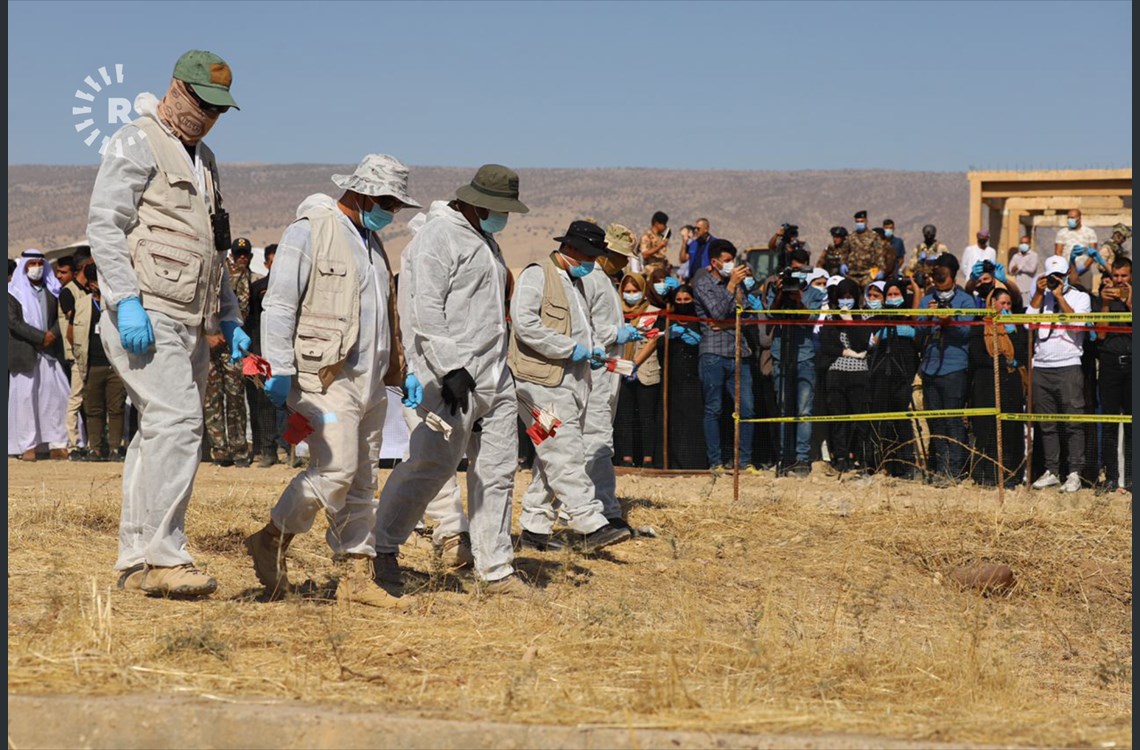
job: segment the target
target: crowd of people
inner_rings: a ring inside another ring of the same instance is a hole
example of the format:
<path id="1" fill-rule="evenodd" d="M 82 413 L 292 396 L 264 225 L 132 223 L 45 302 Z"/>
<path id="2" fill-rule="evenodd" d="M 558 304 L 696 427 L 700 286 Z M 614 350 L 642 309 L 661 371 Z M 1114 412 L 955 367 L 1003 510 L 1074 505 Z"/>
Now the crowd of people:
<path id="1" fill-rule="evenodd" d="M 223 113 L 235 108 L 230 67 L 213 53 L 193 50 L 180 57 L 165 96 L 140 95 L 139 117 L 118 131 L 106 151 L 92 191 L 88 225 L 90 252 L 49 267 L 41 253 L 29 251 L 10 269 L 9 454 L 24 458 L 125 458 L 117 569 L 120 589 L 167 596 L 209 596 L 219 583 L 192 562 L 183 525 L 203 450 L 218 464 L 274 463 L 284 415 L 307 425 L 310 458 L 245 543 L 253 570 L 271 596 L 290 591 L 286 551 L 323 510 L 328 520 L 326 540 L 341 569 L 337 598 L 377 607 L 405 607 L 398 550 L 425 516 L 437 523 L 436 550 L 449 566 L 472 568 L 482 591 L 511 597 L 534 594 L 512 564 L 517 548 L 549 553 L 569 546 L 589 555 L 633 535 L 616 491 L 615 465 L 664 465 L 681 468 L 807 474 L 825 444 L 831 472 L 881 472 L 953 485 L 971 473 L 977 482 L 1016 481 L 1026 472 L 1022 432 L 1005 425 L 1002 473 L 991 460 L 967 463 L 967 451 L 995 457 L 999 423 L 992 417 L 930 419 L 930 444 L 924 447 L 907 419 L 836 421 L 825 432 L 808 422 L 754 425 L 756 416 L 857 415 L 911 410 L 917 374 L 923 409 L 954 411 L 1001 401 L 1003 411 L 1018 411 L 1029 398 L 1041 414 L 1082 414 L 1089 408 L 1130 415 L 1130 332 L 1052 324 L 1032 327 L 1033 346 L 1019 324 L 977 326 L 976 308 L 1033 312 L 1131 311 L 1131 262 L 1123 250 L 1131 230 L 1122 224 L 1103 246 L 1075 210 L 1043 262 L 1028 242 L 999 258 L 984 231 L 958 262 L 929 225 L 911 254 L 889 219 L 873 229 L 864 210 L 854 214 L 854 230 L 832 227 L 830 244 L 814 259 L 793 225 L 785 223 L 768 243 L 778 269 L 767 278 L 703 217 L 681 230 L 682 244 L 674 256 L 668 215 L 657 211 L 640 237 L 623 225 L 574 220 L 542 260 L 512 275 L 497 241 L 512 214 L 527 213 L 516 171 L 498 164 L 484 165 L 448 199 L 434 201 L 407 223 L 413 234 L 394 275 L 379 235 L 400 210 L 424 208 L 409 193 L 410 169 L 390 155 L 368 154 L 352 174 L 331 176 L 340 197 L 318 193 L 303 199 L 279 243 L 266 249 L 267 277 L 251 274 L 249 240 L 231 240 L 217 162 L 202 140 Z M 1120 475 L 1113 429 L 1089 451 L 1086 431 L 1063 422 L 1040 424 L 1045 469 L 1033 486 L 1079 490 L 1083 471 L 1114 489 Z M 377 465 L 390 390 L 397 388 L 410 434 L 407 455 L 378 488 Z M 521 429 L 534 449 L 517 542 L 511 537 L 511 506 Z M 265 379 L 243 377 L 243 361 L 253 353 L 265 359 Z M 955 315 L 895 318 L 884 310 L 952 309 Z M 743 418 L 738 457 L 726 436 L 734 409 Z M 457 467 L 466 460 L 467 504 L 458 489 Z M 1032 361 L 1034 379 L 1028 392 L 1022 374 Z M 747 309 L 739 341 L 735 316 Z M 124 417 L 127 398 L 138 422 Z"/>

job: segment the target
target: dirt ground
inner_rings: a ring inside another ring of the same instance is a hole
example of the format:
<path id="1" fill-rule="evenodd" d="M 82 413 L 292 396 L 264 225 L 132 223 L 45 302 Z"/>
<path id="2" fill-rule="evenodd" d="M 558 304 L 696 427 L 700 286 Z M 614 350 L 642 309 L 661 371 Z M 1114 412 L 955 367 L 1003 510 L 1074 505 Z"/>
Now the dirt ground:
<path id="1" fill-rule="evenodd" d="M 656 531 L 591 557 L 521 553 L 518 565 L 543 594 L 524 601 L 483 598 L 469 578 L 440 572 L 425 541 L 414 537 L 401 560 L 412 572 L 407 613 L 336 605 L 322 521 L 290 549 L 291 578 L 313 580 L 309 596 L 264 602 L 243 549 L 294 470 L 202 467 L 187 522 L 193 554 L 222 584 L 214 598 L 195 602 L 158 600 L 114 591 L 120 465 L 9 461 L 8 548 L 8 701 L 66 696 L 162 701 L 177 697 L 256 705 L 324 706 L 403 719 L 759 735 L 789 738 L 856 736 L 925 744 L 943 742 L 1012 746 L 1132 746 L 1132 496 L 1012 492 L 999 507 L 996 492 L 965 486 L 943 491 L 887 478 L 842 482 L 817 473 L 807 480 L 744 477 L 740 501 L 733 503 L 731 478 L 620 476 L 619 487 L 633 525 Z M 951 583 L 951 570 L 977 561 L 1009 564 L 1018 582 L 1009 595 L 986 596 Z M 516 481 L 516 509 L 529 477 L 525 471 Z"/>

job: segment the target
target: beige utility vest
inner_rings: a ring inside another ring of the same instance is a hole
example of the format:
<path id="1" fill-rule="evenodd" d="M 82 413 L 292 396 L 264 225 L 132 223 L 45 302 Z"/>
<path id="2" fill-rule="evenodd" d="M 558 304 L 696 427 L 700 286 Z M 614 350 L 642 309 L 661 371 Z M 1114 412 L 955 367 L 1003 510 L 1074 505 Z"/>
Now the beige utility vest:
<path id="1" fill-rule="evenodd" d="M 517 335 L 512 335 L 509 343 L 508 364 L 515 378 L 528 382 L 553 387 L 561 384 L 565 371 L 565 360 L 550 360 L 519 340 Z M 544 273 L 544 287 L 540 313 L 540 322 L 557 333 L 569 335 L 571 331 L 570 303 L 560 278 L 565 272 L 550 255 L 542 265 Z"/>
<path id="2" fill-rule="evenodd" d="M 207 331 L 217 332 L 224 253 L 215 252 L 211 217 L 219 203 L 216 181 L 217 167 L 212 151 L 200 142 L 198 151 L 204 170 L 205 193 L 199 190 L 198 180 L 182 143 L 151 117 L 144 116 L 133 121 L 152 150 L 157 163 L 157 172 L 144 189 L 139 203 L 137 224 L 126 234 L 144 308 L 162 313 L 190 327 L 205 325 Z"/>
<path id="3" fill-rule="evenodd" d="M 353 245 L 340 228 L 340 210 L 335 206 L 317 205 L 300 217 L 309 221 L 313 256 L 309 282 L 300 305 L 294 341 L 294 354 L 298 385 L 305 392 L 325 392 L 342 368 L 359 335 L 360 289 Z M 376 254 L 384 261 L 388 273 L 389 361 L 384 381 L 388 385 L 401 386 L 404 380 L 405 360 L 400 342 L 394 279 L 382 246 Z"/>
<path id="4" fill-rule="evenodd" d="M 85 373 L 86 365 L 87 349 L 89 338 L 91 311 L 90 295 L 74 281 L 67 283 L 66 288 L 72 293 L 75 304 L 75 308 L 71 323 L 72 343 L 64 336 L 64 345 L 65 359 L 74 360 L 80 371 Z"/>

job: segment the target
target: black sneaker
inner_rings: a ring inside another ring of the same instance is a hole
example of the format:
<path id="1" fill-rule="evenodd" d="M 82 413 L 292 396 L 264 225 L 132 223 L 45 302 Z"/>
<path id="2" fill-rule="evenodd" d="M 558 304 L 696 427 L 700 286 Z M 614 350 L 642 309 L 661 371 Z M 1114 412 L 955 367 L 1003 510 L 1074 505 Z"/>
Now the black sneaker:
<path id="1" fill-rule="evenodd" d="M 263 468 L 268 468 L 278 464 L 278 459 L 276 454 L 265 453 L 260 458 L 258 462 L 258 467 Z"/>
<path id="2" fill-rule="evenodd" d="M 536 533 L 523 529 L 519 537 L 519 547 L 523 549 L 528 549 L 543 552 L 555 552 L 562 551 L 566 546 L 560 541 L 555 539 L 553 535 Z"/>
<path id="3" fill-rule="evenodd" d="M 248 457 L 242 456 L 234 459 L 234 465 L 237 467 L 246 468 L 250 467 L 251 463 Z"/>
<path id="4" fill-rule="evenodd" d="M 218 456 L 213 458 L 213 463 L 218 466 L 223 467 L 230 467 L 234 465 L 234 460 L 232 456 Z"/>
<path id="5" fill-rule="evenodd" d="M 625 541 L 631 538 L 630 529 L 618 528 L 608 524 L 593 532 L 582 535 L 574 535 L 578 538 L 573 547 L 582 554 L 589 554 L 595 552 L 605 547 Z"/>
<path id="6" fill-rule="evenodd" d="M 626 520 L 620 516 L 606 519 L 609 521 L 610 526 L 620 529 L 624 529 L 628 530 L 632 533 L 633 532 L 632 528 Z"/>
<path id="7" fill-rule="evenodd" d="M 76 449 L 69 452 L 68 459 L 71 461 L 81 461 L 86 460 L 86 452 L 81 449 Z"/>

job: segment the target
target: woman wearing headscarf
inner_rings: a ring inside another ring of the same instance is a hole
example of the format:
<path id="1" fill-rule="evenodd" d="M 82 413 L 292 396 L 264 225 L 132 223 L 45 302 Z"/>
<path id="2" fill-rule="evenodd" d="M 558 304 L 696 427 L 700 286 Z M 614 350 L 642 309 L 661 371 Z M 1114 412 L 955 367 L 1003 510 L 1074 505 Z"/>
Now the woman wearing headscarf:
<path id="1" fill-rule="evenodd" d="M 999 316 L 995 325 L 976 326 L 971 329 L 969 343 L 969 365 L 971 372 L 971 400 L 969 405 L 973 408 L 991 408 L 995 406 L 994 357 L 998 358 L 998 370 L 1002 412 L 1016 413 L 1023 410 L 1025 401 L 1024 377 L 1027 354 L 1027 337 L 1014 324 L 1002 324 Z M 975 458 L 973 462 L 972 477 L 976 483 L 988 486 L 997 486 L 997 426 L 995 417 L 973 417 L 971 423 L 975 438 Z M 1002 431 L 1002 451 L 1003 477 L 1007 488 L 1015 487 L 1023 467 L 1025 447 L 1023 430 L 1017 422 L 1005 422 Z M 1010 290 L 1001 288 L 992 290 L 985 302 L 985 307 L 999 311 L 1000 315 L 1010 315 L 1016 303 Z"/>
<path id="2" fill-rule="evenodd" d="M 694 319 L 697 314 L 692 287 L 684 283 L 673 292 L 669 312 L 678 319 L 669 319 L 666 328 L 669 339 L 667 356 L 664 363 L 668 370 L 668 445 L 669 469 L 709 469 L 703 431 L 704 404 L 699 378 L 699 344 L 701 339 L 700 324 Z M 663 343 L 659 348 L 665 350 Z"/>
<path id="3" fill-rule="evenodd" d="M 915 343 L 916 330 L 911 318 L 880 316 L 884 327 L 875 329 L 869 366 L 871 413 L 910 411 L 912 407 L 913 384 L 918 365 L 918 349 Z M 908 420 L 884 420 L 870 423 L 870 444 L 875 456 L 870 461 L 872 469 L 883 470 L 893 477 L 915 478 L 918 468 L 915 456 L 913 424 Z M 867 290 L 867 305 L 868 310 L 912 308 L 922 295 L 912 280 L 893 279 L 883 282 L 874 282 Z"/>
<path id="4" fill-rule="evenodd" d="M 635 466 L 634 455 L 640 452 L 640 465 L 644 467 L 654 466 L 658 439 L 658 416 L 661 398 L 661 367 L 655 354 L 658 338 L 642 341 L 631 341 L 623 346 L 621 357 L 633 361 L 635 372 L 623 377 L 620 388 L 615 429 L 615 454 L 620 455 L 623 466 Z M 647 280 L 642 274 L 628 273 L 623 277 L 619 288 L 622 300 L 622 310 L 627 322 L 641 330 L 657 326 L 660 308 L 652 303 L 647 293 Z"/>
<path id="5" fill-rule="evenodd" d="M 829 415 L 863 414 L 869 412 L 869 396 L 868 355 L 872 328 L 859 325 L 846 325 L 855 321 L 854 311 L 858 308 L 860 290 L 855 281 L 844 278 L 830 290 L 830 307 L 832 311 L 820 335 L 820 355 L 827 368 L 827 386 L 826 397 Z M 828 445 L 833 469 L 841 474 L 851 470 L 861 461 L 866 468 L 864 444 L 865 423 L 857 421 L 837 421 L 830 425 Z"/>

